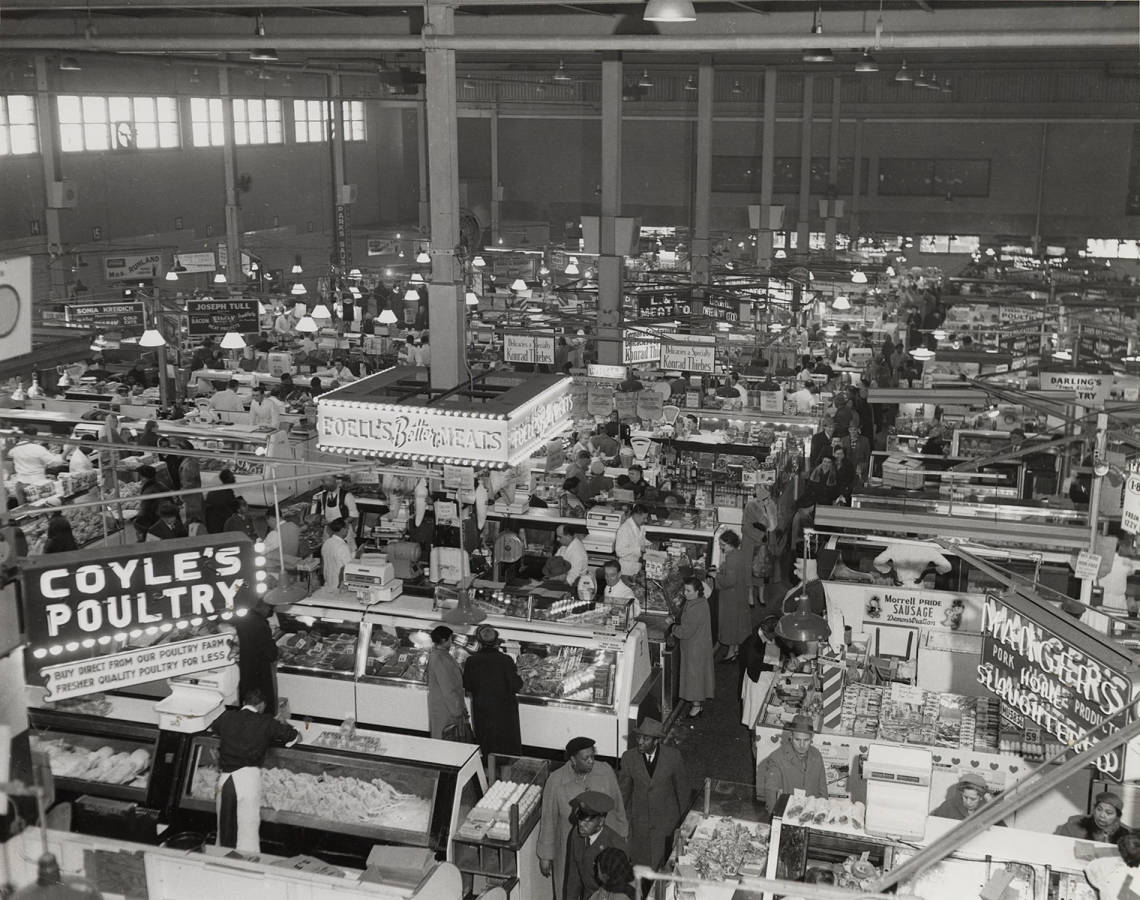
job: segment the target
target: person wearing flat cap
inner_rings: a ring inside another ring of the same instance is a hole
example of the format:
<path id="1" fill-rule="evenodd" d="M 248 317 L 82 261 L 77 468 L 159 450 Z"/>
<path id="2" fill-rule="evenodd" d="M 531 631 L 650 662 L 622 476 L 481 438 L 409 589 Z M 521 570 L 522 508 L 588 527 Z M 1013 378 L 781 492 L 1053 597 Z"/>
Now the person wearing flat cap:
<path id="1" fill-rule="evenodd" d="M 805 715 L 796 715 L 786 735 L 786 739 L 767 757 L 760 761 L 757 768 L 757 798 L 764 801 L 769 812 L 773 811 L 780 796 L 800 789 L 809 797 L 828 797 L 826 771 L 820 751 L 811 745 L 814 730 L 811 718 Z"/>
<path id="2" fill-rule="evenodd" d="M 1054 834 L 1075 838 L 1106 843 L 1116 844 L 1123 835 L 1132 831 L 1121 822 L 1123 802 L 1119 794 L 1106 791 L 1097 795 L 1094 799 L 1091 814 L 1073 816 L 1055 830 Z"/>
<path id="3" fill-rule="evenodd" d="M 988 786 L 982 777 L 974 773 L 961 774 L 959 781 L 949 788 L 946 800 L 932 811 L 931 815 L 949 819 L 964 820 L 981 808 L 985 801 Z"/>
<path id="4" fill-rule="evenodd" d="M 491 625 L 483 624 L 475 631 L 479 649 L 468 656 L 463 669 L 463 688 L 472 696 L 472 727 L 484 757 L 489 753 L 521 755 L 522 746 L 517 693 L 523 684 L 513 660 L 501 650 L 498 632 Z"/>
<path id="5" fill-rule="evenodd" d="M 638 725 L 634 736 L 636 746 L 624 752 L 621 758 L 618 780 L 629 821 L 630 856 L 633 863 L 660 869 L 668 855 L 670 839 L 690 801 L 690 788 L 681 752 L 674 747 L 662 744 L 666 732 L 659 720 L 647 717 Z"/>
<path id="6" fill-rule="evenodd" d="M 572 828 L 571 817 L 573 800 L 585 791 L 603 794 L 613 802 L 613 810 L 608 815 L 607 826 L 622 838 L 628 837 L 629 829 L 626 812 L 616 774 L 608 764 L 595 759 L 595 741 L 587 737 L 574 737 L 566 746 L 566 763 L 550 774 L 544 787 L 537 845 L 540 870 L 544 877 L 551 877 L 556 899 L 563 900 L 568 841 Z"/>
<path id="7" fill-rule="evenodd" d="M 594 863 L 601 851 L 607 848 L 616 848 L 626 852 L 627 846 L 625 839 L 606 823 L 606 819 L 615 807 L 615 801 L 607 794 L 587 789 L 570 800 L 571 811 L 569 819 L 572 827 L 567 838 L 566 849 L 566 869 L 563 888 L 561 895 L 566 900 L 589 900 L 600 886 L 596 877 Z"/>

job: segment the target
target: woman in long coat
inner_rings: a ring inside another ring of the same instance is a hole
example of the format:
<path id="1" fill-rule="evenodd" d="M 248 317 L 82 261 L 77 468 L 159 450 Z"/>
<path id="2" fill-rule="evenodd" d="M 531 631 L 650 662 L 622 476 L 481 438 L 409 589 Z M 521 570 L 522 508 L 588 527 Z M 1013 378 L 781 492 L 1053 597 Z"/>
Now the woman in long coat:
<path id="1" fill-rule="evenodd" d="M 704 701 L 711 699 L 715 693 L 715 680 L 710 610 L 705 594 L 704 583 L 699 579 L 690 577 L 685 579 L 683 588 L 685 603 L 679 620 L 673 624 L 673 635 L 677 639 L 680 659 L 679 696 L 691 704 L 688 716 L 693 719 L 701 714 Z"/>
<path id="2" fill-rule="evenodd" d="M 428 719 L 430 736 L 435 739 L 446 739 L 445 729 L 461 725 L 466 719 L 467 711 L 464 699 L 463 669 L 451 654 L 453 630 L 441 624 L 431 631 L 433 647 L 429 654 L 426 670 L 428 694 Z"/>
<path id="3" fill-rule="evenodd" d="M 740 548 L 741 542 L 736 532 L 730 530 L 724 532 L 720 537 L 722 557 L 716 580 L 718 591 L 718 641 L 728 648 L 724 662 L 737 659 L 740 645 L 749 635 L 752 629 L 750 608 L 752 601 L 750 586 L 750 576 L 751 560 L 747 559 Z"/>
<path id="4" fill-rule="evenodd" d="M 483 754 L 496 753 L 520 756 L 522 748 L 517 695 L 523 684 L 512 659 L 500 650 L 498 633 L 493 627 L 483 624 L 477 630 L 478 650 L 469 656 L 464 666 L 463 686 L 472 697 L 472 723 L 474 732 Z"/>
<path id="5" fill-rule="evenodd" d="M 779 548 L 773 543 L 769 543 L 778 528 L 777 507 L 767 485 L 756 485 L 754 496 L 745 503 L 742 515 L 740 551 L 747 563 L 747 593 L 750 598 L 755 596 L 757 587 L 762 596 L 764 580 L 752 575 L 752 565 L 756 550 L 760 545 L 768 543 L 769 551 L 775 555 Z"/>

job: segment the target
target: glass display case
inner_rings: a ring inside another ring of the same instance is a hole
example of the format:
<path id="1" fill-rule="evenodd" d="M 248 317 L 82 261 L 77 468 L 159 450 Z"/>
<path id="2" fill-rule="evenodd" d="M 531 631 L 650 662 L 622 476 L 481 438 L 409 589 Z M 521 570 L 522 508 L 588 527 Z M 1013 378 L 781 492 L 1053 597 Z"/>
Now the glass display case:
<path id="1" fill-rule="evenodd" d="M 296 673 L 318 673 L 325 677 L 353 680 L 357 665 L 357 650 L 360 634 L 358 621 L 350 622 L 327 620 L 311 620 L 307 617 L 280 612 L 276 616 L 282 632 L 276 641 L 278 652 L 278 667 L 280 671 Z"/>
<path id="2" fill-rule="evenodd" d="M 368 640 L 368 650 L 362 677 L 421 684 L 426 684 L 426 667 L 432 644 L 429 631 L 420 628 L 376 622 L 370 625 Z M 455 634 L 450 655 L 462 666 L 470 652 L 468 648 L 470 637 L 462 634 Z"/>
<path id="3" fill-rule="evenodd" d="M 262 767 L 262 821 L 364 838 L 370 841 L 444 849 L 433 827 L 441 777 L 439 769 L 410 762 L 396 762 L 350 751 L 299 746 L 271 749 Z M 214 813 L 215 789 L 219 776 L 218 739 L 209 735 L 193 738 L 180 796 L 180 808 Z"/>
<path id="4" fill-rule="evenodd" d="M 135 802 L 151 807 L 150 787 L 158 752 L 159 733 L 156 727 L 105 718 L 99 715 L 71 713 L 32 708 L 29 712 L 31 750 L 46 755 L 60 799 L 85 795 Z"/>

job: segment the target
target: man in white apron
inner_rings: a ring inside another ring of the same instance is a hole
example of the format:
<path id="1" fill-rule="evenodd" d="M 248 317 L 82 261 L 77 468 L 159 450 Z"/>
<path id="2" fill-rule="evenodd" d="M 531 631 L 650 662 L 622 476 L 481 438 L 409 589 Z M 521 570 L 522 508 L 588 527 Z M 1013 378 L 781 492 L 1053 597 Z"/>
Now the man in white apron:
<path id="1" fill-rule="evenodd" d="M 226 709 L 210 728 L 220 737 L 219 762 L 220 774 L 216 790 L 217 846 L 234 848 L 245 853 L 260 853 L 259 829 L 262 800 L 261 767 L 269 749 L 274 746 L 294 746 L 301 737 L 296 730 L 265 712 L 265 701 L 259 689 L 252 689 L 246 693 L 241 709 Z"/>
<path id="2" fill-rule="evenodd" d="M 325 475 L 322 479 L 322 490 L 315 493 L 310 506 L 310 516 L 317 516 L 324 527 L 338 519 L 343 519 L 346 526 L 343 536 L 347 543 L 351 552 L 355 554 L 356 546 L 355 542 L 357 525 L 359 514 L 355 498 L 345 483 L 333 475 Z"/>

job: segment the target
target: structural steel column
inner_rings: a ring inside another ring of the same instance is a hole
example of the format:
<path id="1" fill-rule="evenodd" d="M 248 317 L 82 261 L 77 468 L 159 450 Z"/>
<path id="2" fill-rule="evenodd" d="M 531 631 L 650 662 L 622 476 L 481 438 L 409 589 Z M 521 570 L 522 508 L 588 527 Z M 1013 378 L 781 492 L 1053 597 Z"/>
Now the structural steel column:
<path id="1" fill-rule="evenodd" d="M 622 122 L 622 63 L 620 56 L 610 55 L 603 58 L 601 89 L 602 112 L 601 133 L 601 196 L 598 274 L 598 361 L 603 364 L 622 364 L 622 305 L 624 256 L 617 247 L 616 220 L 621 210 Z"/>
<path id="2" fill-rule="evenodd" d="M 35 98 L 37 137 L 40 150 L 44 189 L 45 234 L 47 249 L 63 254 L 63 246 L 59 209 L 52 205 L 52 185 L 60 179 L 60 154 L 57 136 L 57 119 L 55 101 L 49 90 L 46 61 L 43 55 L 37 55 L 34 62 L 36 91 Z M 50 299 L 61 301 L 67 299 L 67 259 L 59 257 L 49 266 L 50 288 Z"/>
<path id="3" fill-rule="evenodd" d="M 701 56 L 698 73 L 696 150 L 696 166 L 693 193 L 692 281 L 697 284 L 708 284 L 710 280 L 710 261 L 711 177 L 713 142 L 714 71 L 711 56 Z"/>
<path id="4" fill-rule="evenodd" d="M 462 273 L 456 254 L 459 241 L 459 180 L 458 176 L 455 54 L 453 50 L 427 49 L 425 53 L 426 86 L 425 90 L 427 153 L 428 158 L 432 278 L 428 286 L 431 354 L 430 381 L 432 389 L 444 391 L 454 388 L 466 377 L 466 328 Z M 453 33 L 454 3 L 431 3 L 426 6 L 427 18 L 424 31 L 440 35 Z"/>
<path id="5" fill-rule="evenodd" d="M 814 89 L 814 76 L 806 73 L 803 78 L 803 91 L 801 133 L 799 198 L 797 222 L 797 246 L 799 254 L 806 257 L 810 251 L 810 199 Z"/>
<path id="6" fill-rule="evenodd" d="M 225 65 L 219 68 L 218 78 L 223 112 L 223 146 L 225 213 L 226 278 L 229 285 L 240 286 L 243 282 L 241 267 L 239 201 L 236 174 L 237 167 L 233 107 L 228 77 L 229 71 Z"/>
<path id="7" fill-rule="evenodd" d="M 825 232 L 826 248 L 829 253 L 834 254 L 836 247 L 837 220 L 835 206 L 835 201 L 838 197 L 838 190 L 831 190 L 838 185 L 839 166 L 840 134 L 841 78 L 835 75 L 832 81 L 832 90 L 829 141 L 829 187 L 827 199 L 828 205 L 828 214 L 825 220 Z"/>
<path id="8" fill-rule="evenodd" d="M 863 190 L 862 168 L 863 156 L 863 142 L 864 132 L 862 119 L 858 119 L 855 124 L 852 169 L 852 190 L 850 199 L 849 220 L 849 231 L 853 242 L 861 234 L 861 224 L 860 220 L 861 208 L 860 198 Z"/>
<path id="9" fill-rule="evenodd" d="M 757 263 L 762 269 L 770 267 L 773 256 L 773 232 L 771 214 L 774 185 L 774 164 L 775 144 L 777 69 L 767 67 L 764 71 L 764 97 L 761 142 L 760 220 L 757 236 Z"/>
<path id="10" fill-rule="evenodd" d="M 349 262 L 351 258 L 350 211 L 342 196 L 342 187 L 346 182 L 345 153 L 345 127 L 343 103 L 341 97 L 341 80 L 339 74 L 333 73 L 327 77 L 328 119 L 332 127 L 329 144 L 332 199 L 331 219 L 333 223 L 335 258 L 339 264 Z"/>
<path id="11" fill-rule="evenodd" d="M 499 111 L 497 103 L 492 106 L 490 121 L 490 222 L 492 242 L 497 242 L 500 235 L 502 189 L 499 172 Z"/>

